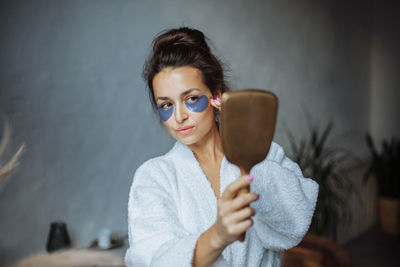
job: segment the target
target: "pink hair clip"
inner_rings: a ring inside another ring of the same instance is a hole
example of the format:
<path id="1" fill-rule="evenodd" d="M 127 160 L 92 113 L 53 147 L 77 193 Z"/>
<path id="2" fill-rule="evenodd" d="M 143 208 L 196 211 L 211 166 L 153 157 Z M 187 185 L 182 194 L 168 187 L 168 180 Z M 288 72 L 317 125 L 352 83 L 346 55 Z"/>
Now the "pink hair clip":
<path id="1" fill-rule="evenodd" d="M 211 99 L 211 103 L 214 104 L 220 104 L 221 103 L 221 99 L 218 97 L 215 99 Z"/>

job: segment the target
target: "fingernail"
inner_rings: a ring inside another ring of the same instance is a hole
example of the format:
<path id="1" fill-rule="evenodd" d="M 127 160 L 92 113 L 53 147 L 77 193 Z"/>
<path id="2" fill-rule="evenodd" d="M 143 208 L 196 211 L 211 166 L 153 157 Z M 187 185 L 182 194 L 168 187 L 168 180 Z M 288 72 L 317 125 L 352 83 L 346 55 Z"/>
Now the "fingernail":
<path id="1" fill-rule="evenodd" d="M 211 103 L 214 104 L 215 104 L 215 100 L 213 99 L 211 99 Z"/>
<path id="2" fill-rule="evenodd" d="M 221 100 L 218 96 L 217 99 L 215 101 L 219 103 L 221 102 Z"/>
<path id="3" fill-rule="evenodd" d="M 258 195 L 257 193 L 257 199 L 261 198 L 260 197 L 259 193 Z"/>
<path id="4" fill-rule="evenodd" d="M 247 180 L 251 182 L 252 181 L 254 180 L 254 176 L 252 175 L 248 175 L 247 178 Z"/>

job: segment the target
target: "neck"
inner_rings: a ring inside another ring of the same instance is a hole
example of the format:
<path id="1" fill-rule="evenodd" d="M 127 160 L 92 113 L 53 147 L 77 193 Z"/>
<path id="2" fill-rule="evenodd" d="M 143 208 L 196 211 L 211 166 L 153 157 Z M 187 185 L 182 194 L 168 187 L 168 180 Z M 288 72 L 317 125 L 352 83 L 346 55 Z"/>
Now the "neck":
<path id="1" fill-rule="evenodd" d="M 216 162 L 221 161 L 224 155 L 222 147 L 222 143 L 220 135 L 216 125 L 209 131 L 209 133 L 205 136 L 198 142 L 194 144 L 188 145 L 188 146 L 192 151 L 196 157 L 198 161 L 211 161 Z"/>

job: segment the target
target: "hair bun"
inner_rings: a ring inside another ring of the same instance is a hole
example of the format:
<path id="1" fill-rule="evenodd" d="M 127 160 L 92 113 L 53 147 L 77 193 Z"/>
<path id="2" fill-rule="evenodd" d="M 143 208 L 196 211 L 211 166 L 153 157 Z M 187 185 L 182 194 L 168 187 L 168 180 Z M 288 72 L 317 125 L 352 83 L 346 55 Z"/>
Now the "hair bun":
<path id="1" fill-rule="evenodd" d="M 207 45 L 204 34 L 200 30 L 192 29 L 187 27 L 184 27 L 173 30 L 168 30 L 160 35 L 154 40 L 153 45 L 153 52 L 156 53 L 161 50 L 168 49 L 172 46 L 180 45 L 191 46 L 197 47 L 205 50 L 208 52 L 210 52 L 209 46 Z"/>

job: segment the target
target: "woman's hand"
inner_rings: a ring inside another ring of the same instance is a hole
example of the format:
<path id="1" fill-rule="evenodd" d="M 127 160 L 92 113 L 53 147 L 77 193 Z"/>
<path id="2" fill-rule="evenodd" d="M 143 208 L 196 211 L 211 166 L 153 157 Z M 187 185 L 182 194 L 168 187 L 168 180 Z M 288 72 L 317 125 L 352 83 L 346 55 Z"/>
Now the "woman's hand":
<path id="1" fill-rule="evenodd" d="M 246 230 L 252 226 L 253 222 L 251 218 L 256 212 L 248 205 L 258 199 L 258 195 L 254 193 L 250 192 L 238 194 L 241 189 L 247 188 L 253 179 L 253 176 L 242 176 L 228 186 L 221 197 L 218 201 L 218 217 L 216 222 L 207 230 L 201 234 L 197 242 L 193 260 L 193 266 L 209 266 L 215 262 L 226 246 L 239 239 Z"/>
<path id="2" fill-rule="evenodd" d="M 214 230 L 214 242 L 216 247 L 226 247 L 231 243 L 239 239 L 244 232 L 253 225 L 253 220 L 251 218 L 255 213 L 254 209 L 249 206 L 249 204 L 258 199 L 258 195 L 251 192 L 245 193 L 238 195 L 239 191 L 249 186 L 254 177 L 250 176 L 242 176 L 228 186 L 221 197 L 218 201 L 218 217 L 216 222 L 213 226 Z"/>

